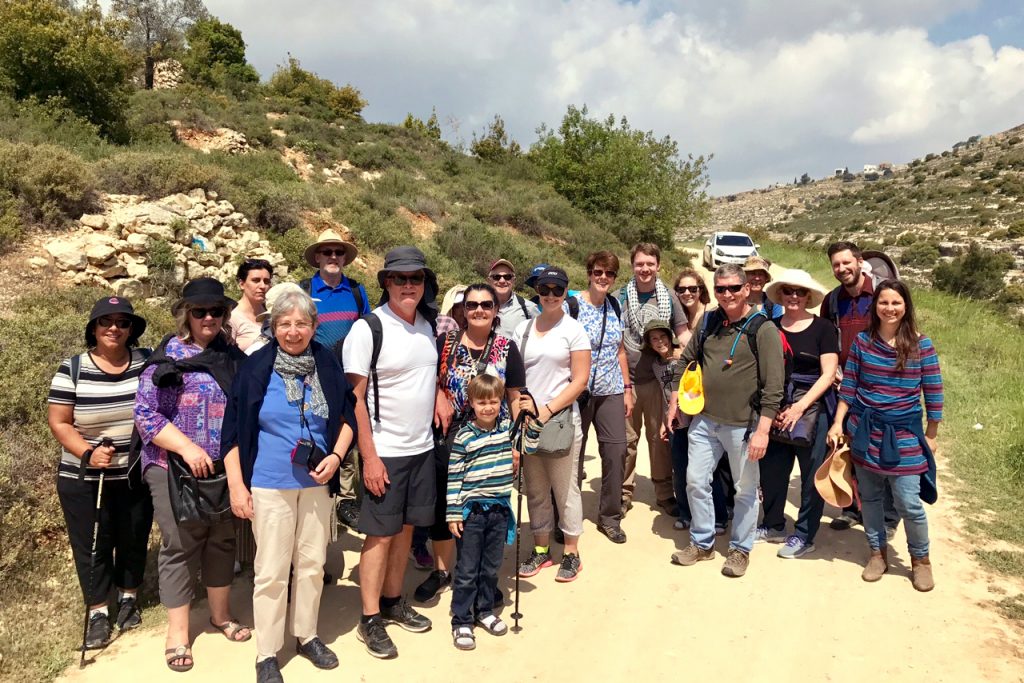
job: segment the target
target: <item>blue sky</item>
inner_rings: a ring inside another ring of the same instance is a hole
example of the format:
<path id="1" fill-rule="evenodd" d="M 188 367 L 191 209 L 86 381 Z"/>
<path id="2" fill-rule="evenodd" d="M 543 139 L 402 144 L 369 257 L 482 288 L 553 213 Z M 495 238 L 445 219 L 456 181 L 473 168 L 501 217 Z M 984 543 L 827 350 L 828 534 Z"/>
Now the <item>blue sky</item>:
<path id="1" fill-rule="evenodd" d="M 906 162 L 930 152 L 938 152 L 971 135 L 994 133 L 1024 123 L 1024 2 L 961 0 L 721 0 L 714 3 L 676 0 L 516 0 L 398 0 L 369 3 L 333 0 L 207 0 L 210 11 L 243 31 L 250 59 L 265 77 L 291 53 L 322 76 L 358 87 L 370 103 L 364 114 L 370 121 L 399 122 L 410 112 L 425 119 L 436 106 L 448 141 L 467 141 L 499 113 L 513 136 L 528 148 L 539 124 L 557 125 L 569 104 L 588 106 L 594 115 L 627 115 L 632 126 L 672 136 L 686 153 L 715 154 L 710 166 L 712 194 L 722 194 L 789 181 L 805 172 L 820 178 L 839 165 L 854 168 L 881 161 Z"/>

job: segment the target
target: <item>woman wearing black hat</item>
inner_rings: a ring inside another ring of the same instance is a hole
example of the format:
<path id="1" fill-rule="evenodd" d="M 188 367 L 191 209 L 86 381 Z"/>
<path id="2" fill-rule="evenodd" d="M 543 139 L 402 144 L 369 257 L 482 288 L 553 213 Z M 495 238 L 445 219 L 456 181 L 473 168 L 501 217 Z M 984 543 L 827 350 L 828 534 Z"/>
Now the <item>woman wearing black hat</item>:
<path id="1" fill-rule="evenodd" d="M 201 278 L 185 284 L 182 297 L 172 308 L 179 330 L 163 340 L 141 375 L 135 409 L 135 422 L 143 442 L 142 461 L 143 476 L 151 492 L 156 520 L 163 536 L 158 565 L 160 601 L 168 610 L 166 663 L 173 671 L 187 671 L 194 665 L 189 638 L 189 609 L 199 568 L 209 599 L 211 624 L 233 642 L 249 640 L 252 631 L 230 615 L 228 599 L 234 573 L 235 535 L 231 515 L 215 523 L 177 524 L 169 493 L 169 457 L 182 460 L 196 478 L 206 478 L 221 469 L 221 435 L 227 400 L 236 369 L 245 356 L 231 341 L 230 325 L 225 321 L 237 302 L 225 296 L 222 284 L 213 278 Z"/>
<path id="2" fill-rule="evenodd" d="M 149 493 L 139 482 L 129 486 L 129 450 L 133 426 L 133 408 L 139 377 L 149 351 L 136 348 L 147 322 L 136 314 L 129 300 L 111 296 L 96 301 L 85 329 L 86 352 L 64 360 L 53 378 L 48 398 L 48 423 L 53 434 L 62 446 L 56 489 L 66 522 L 80 584 L 89 612 L 85 647 L 100 648 L 110 640 L 111 628 L 108 597 L 113 587 L 117 588 L 118 604 L 115 622 L 121 631 L 133 628 L 142 623 L 136 596 L 142 582 L 153 512 Z M 93 526 L 101 472 L 105 479 L 94 561 L 92 557 Z"/>

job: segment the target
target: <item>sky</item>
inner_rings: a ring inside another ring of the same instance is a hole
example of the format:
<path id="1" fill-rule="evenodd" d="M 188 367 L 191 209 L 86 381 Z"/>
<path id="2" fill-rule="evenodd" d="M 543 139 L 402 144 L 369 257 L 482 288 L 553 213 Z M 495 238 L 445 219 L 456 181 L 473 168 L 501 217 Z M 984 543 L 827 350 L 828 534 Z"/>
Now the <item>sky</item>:
<path id="1" fill-rule="evenodd" d="M 206 0 L 210 12 L 243 31 L 249 59 L 265 78 L 291 54 L 308 69 L 339 84 L 352 83 L 370 103 L 363 113 L 368 121 L 398 123 L 410 112 L 425 120 L 436 107 L 447 140 L 467 142 L 500 113 L 510 134 L 526 148 L 535 141 L 541 122 L 556 128 L 569 105 L 587 106 L 592 116 L 626 116 L 632 127 L 672 136 L 684 154 L 714 155 L 709 164 L 710 194 L 721 195 L 791 180 L 805 172 L 816 178 L 830 175 L 834 168 L 886 161 L 904 163 L 930 152 L 939 152 L 972 135 L 998 132 L 1024 123 L 1024 2 L 1007 0 L 689 0 L 515 0 L 425 0 L 358 2 L 347 0 Z"/>

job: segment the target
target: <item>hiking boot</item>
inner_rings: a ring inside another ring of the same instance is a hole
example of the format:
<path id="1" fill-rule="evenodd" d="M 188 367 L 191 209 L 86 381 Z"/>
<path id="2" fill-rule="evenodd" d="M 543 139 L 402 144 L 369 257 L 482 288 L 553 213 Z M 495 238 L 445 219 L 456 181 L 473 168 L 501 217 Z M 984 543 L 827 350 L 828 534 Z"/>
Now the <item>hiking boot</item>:
<path id="1" fill-rule="evenodd" d="M 141 612 L 134 596 L 126 596 L 118 601 L 118 612 L 115 623 L 118 627 L 119 631 L 126 631 L 138 627 L 142 622 Z"/>
<path id="2" fill-rule="evenodd" d="M 862 573 L 862 579 L 867 582 L 874 582 L 879 581 L 888 570 L 887 555 L 887 548 L 883 548 L 879 550 L 872 550 L 871 555 Z"/>
<path id="3" fill-rule="evenodd" d="M 622 531 L 620 527 L 607 525 L 598 525 L 598 531 L 607 537 L 611 541 L 617 544 L 621 544 L 625 543 L 627 539 L 626 534 Z"/>
<path id="4" fill-rule="evenodd" d="M 784 559 L 796 559 L 813 552 L 815 549 L 814 543 L 807 543 L 797 535 L 790 535 L 786 540 L 784 546 L 777 551 L 777 556 Z"/>
<path id="5" fill-rule="evenodd" d="M 743 576 L 746 572 L 749 562 L 749 554 L 737 548 L 730 548 L 726 561 L 722 568 L 721 573 L 727 577 L 738 578 Z"/>
<path id="6" fill-rule="evenodd" d="M 271 657 L 256 663 L 257 683 L 285 683 L 280 671 L 279 663 L 276 657 Z"/>
<path id="7" fill-rule="evenodd" d="M 414 597 L 416 601 L 424 603 L 431 601 L 446 589 L 451 586 L 452 579 L 452 575 L 448 572 L 440 570 L 434 570 L 427 577 L 416 589 L 414 593 Z"/>
<path id="8" fill-rule="evenodd" d="M 671 498 L 666 500 L 657 502 L 656 505 L 662 512 L 672 517 L 678 517 L 680 511 L 677 502 L 674 498 Z"/>
<path id="9" fill-rule="evenodd" d="M 537 574 L 540 570 L 554 565 L 549 552 L 539 553 L 533 549 L 529 558 L 520 565 L 518 572 L 520 577 L 525 578 L 531 577 Z"/>
<path id="10" fill-rule="evenodd" d="M 305 644 L 297 641 L 296 646 L 296 653 L 306 658 L 318 669 L 333 669 L 337 667 L 339 663 L 336 655 L 318 637 L 314 637 Z"/>
<path id="11" fill-rule="evenodd" d="M 381 617 L 385 624 L 396 624 L 408 631 L 417 633 L 427 631 L 432 627 L 432 623 L 430 619 L 420 614 L 410 607 L 405 599 L 400 599 L 398 604 L 390 607 L 381 607 Z"/>
<path id="12" fill-rule="evenodd" d="M 433 569 L 433 559 L 425 544 L 414 544 L 410 550 L 410 555 L 415 568 L 419 570 L 429 570 Z"/>
<path id="13" fill-rule="evenodd" d="M 784 543 L 787 537 L 784 530 L 779 530 L 768 527 L 760 526 L 755 531 L 754 543 Z"/>
<path id="14" fill-rule="evenodd" d="M 378 615 L 366 623 L 360 621 L 356 633 L 357 639 L 364 644 L 367 650 L 372 656 L 383 659 L 395 658 L 399 652 L 387 633 L 383 619 Z"/>
<path id="15" fill-rule="evenodd" d="M 582 569 L 582 563 L 577 553 L 565 553 L 563 557 L 555 579 L 556 581 L 565 583 L 575 581 Z"/>
<path id="16" fill-rule="evenodd" d="M 337 519 L 354 531 L 358 531 L 358 526 L 360 514 L 360 507 L 357 501 L 353 499 L 344 499 L 339 504 L 337 510 Z"/>
<path id="17" fill-rule="evenodd" d="M 839 517 L 835 518 L 830 522 L 829 527 L 833 530 L 846 530 L 857 524 L 862 523 L 859 515 L 851 511 L 844 511 Z"/>
<path id="18" fill-rule="evenodd" d="M 922 592 L 926 592 L 931 591 L 934 587 L 934 583 L 931 564 L 928 556 L 918 558 L 911 556 L 912 572 L 912 584 L 915 589 Z"/>
<path id="19" fill-rule="evenodd" d="M 108 615 L 102 612 L 96 612 L 90 616 L 84 645 L 86 649 L 97 649 L 105 647 L 110 642 L 112 630 Z"/>
<path id="20" fill-rule="evenodd" d="M 714 559 L 715 555 L 715 548 L 702 549 L 691 542 L 687 547 L 672 554 L 671 559 L 672 563 L 684 566 L 690 566 L 702 561 Z"/>

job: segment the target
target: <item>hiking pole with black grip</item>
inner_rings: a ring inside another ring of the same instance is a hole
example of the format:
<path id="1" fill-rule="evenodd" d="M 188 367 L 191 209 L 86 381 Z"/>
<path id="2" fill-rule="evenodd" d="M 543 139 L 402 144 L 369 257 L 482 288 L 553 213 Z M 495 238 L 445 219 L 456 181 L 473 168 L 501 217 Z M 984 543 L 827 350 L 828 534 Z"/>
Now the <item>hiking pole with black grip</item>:
<path id="1" fill-rule="evenodd" d="M 515 633 L 522 631 L 519 621 L 523 616 L 520 611 L 520 580 L 519 565 L 520 561 L 522 502 L 523 495 L 522 490 L 523 474 L 525 463 L 523 448 L 525 422 L 527 418 L 535 416 L 535 412 L 520 409 L 513 427 L 513 438 L 518 437 L 519 464 L 517 474 L 516 548 L 515 553 L 515 597 L 513 617 L 514 624 L 511 630 Z M 523 387 L 520 393 L 532 398 L 527 389 Z"/>
<path id="2" fill-rule="evenodd" d="M 85 657 L 87 649 L 86 643 L 88 635 L 90 616 L 90 608 L 88 592 L 92 590 L 94 579 L 101 505 L 105 475 L 105 469 L 101 469 L 98 481 L 96 500 L 94 511 L 94 519 L 90 557 L 89 581 L 87 587 L 82 646 L 80 660 L 80 669 L 85 667 Z M 80 482 L 83 478 L 90 459 L 86 455 L 80 464 L 79 477 Z M 113 446 L 112 438 L 106 437 L 100 441 L 99 447 L 109 447 Z M 93 448 L 86 452 L 91 457 Z"/>

